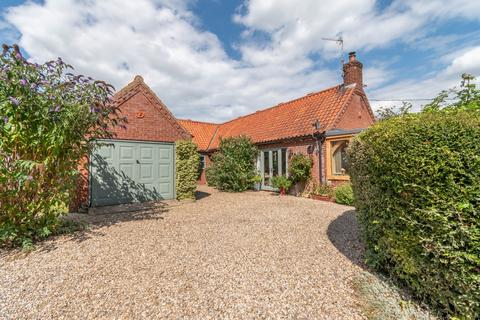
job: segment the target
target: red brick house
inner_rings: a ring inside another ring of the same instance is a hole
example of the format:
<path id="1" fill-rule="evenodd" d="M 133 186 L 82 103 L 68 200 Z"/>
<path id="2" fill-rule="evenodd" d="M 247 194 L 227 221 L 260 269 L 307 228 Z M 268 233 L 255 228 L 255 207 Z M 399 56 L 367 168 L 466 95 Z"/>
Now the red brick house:
<path id="1" fill-rule="evenodd" d="M 362 64 L 356 58 L 355 53 L 350 53 L 349 62 L 344 65 L 344 83 L 321 91 L 312 93 L 294 100 L 287 102 L 220 124 L 207 123 L 189 120 L 179 120 L 180 124 L 193 135 L 193 141 L 197 143 L 200 152 L 203 156 L 205 167 L 209 164 L 210 155 L 218 149 L 220 138 L 242 135 L 249 136 L 261 151 L 256 167 L 263 178 L 262 188 L 269 189 L 271 177 L 277 175 L 286 175 L 288 171 L 288 158 L 295 153 L 301 153 L 311 155 L 314 164 L 313 175 L 317 182 L 336 184 L 349 179 L 344 170 L 345 152 L 346 147 L 353 136 L 374 123 L 374 116 L 363 88 Z M 205 183 L 205 175 L 203 172 L 199 183 Z"/>
<path id="2" fill-rule="evenodd" d="M 174 142 L 183 139 L 192 139 L 197 143 L 204 165 L 208 166 L 211 154 L 218 149 L 220 138 L 242 135 L 249 136 L 261 151 L 257 163 L 258 172 L 263 176 L 262 188 L 269 189 L 271 176 L 286 175 L 288 171 L 288 158 L 295 153 L 303 153 L 311 156 L 314 164 L 313 175 L 317 182 L 336 184 L 349 179 L 343 168 L 344 164 L 344 151 L 350 139 L 357 133 L 374 123 L 374 116 L 363 88 L 362 64 L 356 60 L 355 53 L 350 53 L 349 62 L 344 65 L 344 83 L 315 93 L 219 124 L 176 119 L 164 104 L 144 82 L 140 75 L 114 96 L 114 102 L 128 121 L 126 129 L 115 128 L 116 138 L 108 141 L 101 141 L 104 145 L 96 150 L 89 158 L 87 170 L 82 168 L 78 196 L 73 208 L 175 198 L 175 179 Z M 200 183 L 205 183 L 204 171 L 200 179 Z"/>

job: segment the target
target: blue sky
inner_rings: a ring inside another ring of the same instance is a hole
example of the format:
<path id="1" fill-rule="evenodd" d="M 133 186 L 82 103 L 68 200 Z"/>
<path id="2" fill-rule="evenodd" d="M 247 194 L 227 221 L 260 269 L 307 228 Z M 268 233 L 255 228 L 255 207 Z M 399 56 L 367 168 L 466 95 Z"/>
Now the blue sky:
<path id="1" fill-rule="evenodd" d="M 374 108 L 398 103 L 389 99 L 431 98 L 441 90 L 459 84 L 460 73 L 467 72 L 480 76 L 480 1 L 462 0 L 404 0 L 400 1 L 348 0 L 305 0 L 299 3 L 288 0 L 239 0 L 233 1 L 205 0 L 55 0 L 33 1 L 1 0 L 0 39 L 3 43 L 18 43 L 30 59 L 40 62 L 60 56 L 74 66 L 77 72 L 106 80 L 120 88 L 140 74 L 177 117 L 220 122 L 341 83 L 339 47 L 335 43 L 321 40 L 325 37 L 333 38 L 341 33 L 345 42 L 345 53 L 357 50 L 357 56 L 364 64 L 364 80 L 368 97 L 379 101 L 370 101 Z"/>

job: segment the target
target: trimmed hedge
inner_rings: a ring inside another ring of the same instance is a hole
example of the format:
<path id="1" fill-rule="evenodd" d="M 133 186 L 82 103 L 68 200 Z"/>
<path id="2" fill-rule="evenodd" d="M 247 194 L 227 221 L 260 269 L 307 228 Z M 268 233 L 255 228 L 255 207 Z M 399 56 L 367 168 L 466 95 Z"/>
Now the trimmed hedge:
<path id="1" fill-rule="evenodd" d="M 195 192 L 197 187 L 198 169 L 200 158 L 197 149 L 197 145 L 191 141 L 186 140 L 176 141 L 176 196 L 178 200 L 189 199 L 195 199 Z"/>
<path id="2" fill-rule="evenodd" d="M 387 272 L 404 281 L 415 293 L 446 314 L 467 319 L 478 319 L 480 312 L 480 115 L 476 112 L 430 113 L 411 114 L 380 122 L 359 135 L 350 146 L 349 157 L 351 178 L 360 222 L 367 248 L 367 261 L 371 266 Z"/>
<path id="3" fill-rule="evenodd" d="M 252 188 L 254 184 L 256 176 L 255 165 L 258 153 L 257 147 L 252 143 L 251 139 L 245 136 L 238 136 L 221 139 L 220 144 L 219 151 L 213 154 L 211 166 L 206 170 L 206 176 L 208 184 L 214 186 L 223 191 L 240 192 Z"/>

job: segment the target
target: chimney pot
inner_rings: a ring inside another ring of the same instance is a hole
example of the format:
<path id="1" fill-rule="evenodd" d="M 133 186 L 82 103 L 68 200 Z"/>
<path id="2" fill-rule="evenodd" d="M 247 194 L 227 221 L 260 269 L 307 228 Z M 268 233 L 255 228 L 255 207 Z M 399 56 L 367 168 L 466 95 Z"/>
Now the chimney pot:
<path id="1" fill-rule="evenodd" d="M 353 51 L 349 53 L 349 62 L 355 61 L 356 59 L 356 52 Z"/>

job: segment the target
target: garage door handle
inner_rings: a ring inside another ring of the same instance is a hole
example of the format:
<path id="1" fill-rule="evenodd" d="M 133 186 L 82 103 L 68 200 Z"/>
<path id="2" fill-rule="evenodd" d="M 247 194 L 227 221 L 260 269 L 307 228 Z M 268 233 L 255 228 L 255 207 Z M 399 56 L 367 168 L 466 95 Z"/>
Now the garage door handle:
<path id="1" fill-rule="evenodd" d="M 140 164 L 139 160 L 136 160 L 136 163 L 139 164 Z"/>

